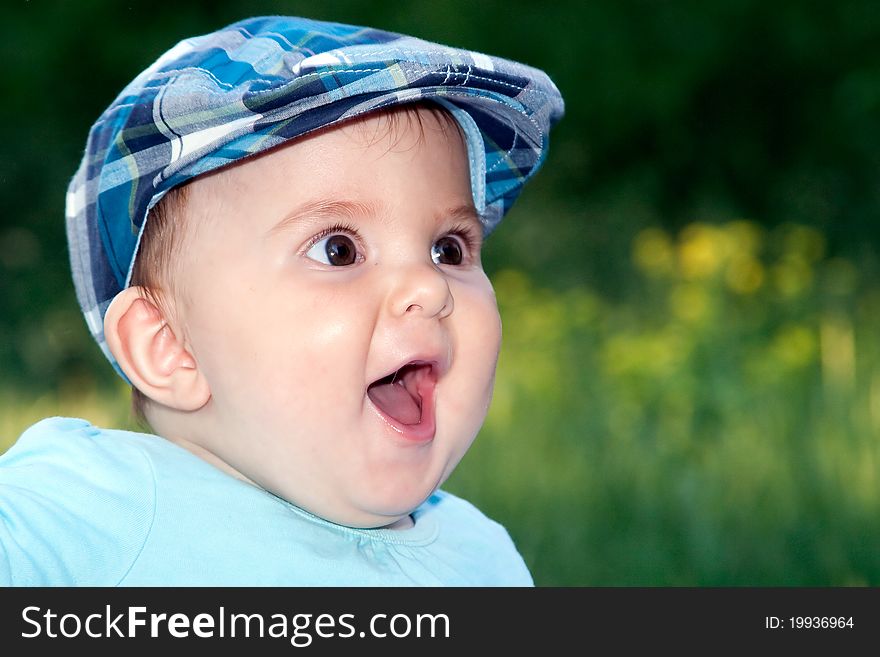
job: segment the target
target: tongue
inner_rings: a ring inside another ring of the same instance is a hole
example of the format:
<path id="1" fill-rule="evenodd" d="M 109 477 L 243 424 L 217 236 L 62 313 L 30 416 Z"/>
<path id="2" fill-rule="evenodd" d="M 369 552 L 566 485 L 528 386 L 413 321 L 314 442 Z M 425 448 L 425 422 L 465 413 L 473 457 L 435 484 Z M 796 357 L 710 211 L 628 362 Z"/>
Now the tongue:
<path id="1" fill-rule="evenodd" d="M 401 423 L 407 425 L 418 424 L 421 419 L 421 413 L 420 400 L 414 398 L 400 380 L 394 383 L 376 383 L 368 388 L 368 394 L 373 403 L 387 415 Z"/>

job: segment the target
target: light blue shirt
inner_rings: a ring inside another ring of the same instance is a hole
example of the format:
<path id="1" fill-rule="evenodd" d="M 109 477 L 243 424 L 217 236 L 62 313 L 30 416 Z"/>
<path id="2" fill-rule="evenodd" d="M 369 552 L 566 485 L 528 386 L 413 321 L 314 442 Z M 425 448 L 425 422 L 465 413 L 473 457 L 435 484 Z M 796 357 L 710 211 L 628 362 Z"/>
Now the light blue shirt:
<path id="1" fill-rule="evenodd" d="M 0 459 L 0 585 L 166 586 L 311 585 L 395 586 L 418 585 L 483 586 L 532 586 L 532 577 L 504 528 L 461 499 L 440 490 L 413 512 L 414 526 L 406 530 L 356 529 L 327 522 L 261 489 L 230 476 L 174 444 L 157 436 L 97 428 L 81 419 L 51 418 L 33 425 Z"/>

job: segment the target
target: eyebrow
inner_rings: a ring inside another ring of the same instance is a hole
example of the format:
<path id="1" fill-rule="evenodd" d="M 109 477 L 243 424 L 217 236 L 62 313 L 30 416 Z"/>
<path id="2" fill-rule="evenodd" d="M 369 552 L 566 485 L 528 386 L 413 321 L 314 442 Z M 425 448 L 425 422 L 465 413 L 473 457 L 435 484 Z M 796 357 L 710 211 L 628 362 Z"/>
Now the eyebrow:
<path id="1" fill-rule="evenodd" d="M 345 217 L 351 219 L 357 217 L 364 217 L 377 214 L 379 209 L 376 204 L 345 200 L 316 199 L 316 200 L 308 201 L 298 206 L 284 217 L 267 231 L 267 235 L 271 236 L 306 220 L 319 220 L 334 217 Z"/>
<path id="2" fill-rule="evenodd" d="M 375 203 L 346 200 L 316 199 L 303 203 L 286 215 L 267 231 L 267 236 L 272 236 L 305 221 L 318 221 L 327 219 L 344 217 L 349 219 L 376 216 L 381 213 L 381 206 Z M 473 222 L 482 231 L 482 222 L 473 204 L 465 204 L 446 210 L 440 214 L 444 218 L 459 221 Z"/>
<path id="3" fill-rule="evenodd" d="M 461 221 L 469 221 L 475 223 L 482 233 L 483 225 L 481 219 L 475 207 L 471 204 L 466 204 L 447 210 L 444 214 L 444 216 L 451 219 Z"/>

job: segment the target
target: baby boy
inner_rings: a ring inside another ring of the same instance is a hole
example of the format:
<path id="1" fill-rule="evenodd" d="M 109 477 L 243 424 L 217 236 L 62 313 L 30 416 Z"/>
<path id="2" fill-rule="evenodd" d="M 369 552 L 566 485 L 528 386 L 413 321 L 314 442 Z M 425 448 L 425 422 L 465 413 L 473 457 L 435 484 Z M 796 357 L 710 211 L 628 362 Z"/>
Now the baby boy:
<path id="1" fill-rule="evenodd" d="M 545 74 L 520 64 L 376 30 L 283 17 L 254 18 L 178 44 L 132 82 L 92 127 L 84 160 L 68 191 L 67 223 L 74 282 L 89 328 L 112 364 L 133 386 L 136 409 L 156 436 L 97 428 L 82 420 L 55 418 L 35 424 L 0 461 L 0 582 L 27 585 L 529 585 L 532 578 L 505 530 L 462 500 L 439 489 L 469 448 L 488 411 L 502 331 L 492 287 L 481 266 L 480 246 L 545 157 L 549 127 L 562 115 L 562 98 Z"/>

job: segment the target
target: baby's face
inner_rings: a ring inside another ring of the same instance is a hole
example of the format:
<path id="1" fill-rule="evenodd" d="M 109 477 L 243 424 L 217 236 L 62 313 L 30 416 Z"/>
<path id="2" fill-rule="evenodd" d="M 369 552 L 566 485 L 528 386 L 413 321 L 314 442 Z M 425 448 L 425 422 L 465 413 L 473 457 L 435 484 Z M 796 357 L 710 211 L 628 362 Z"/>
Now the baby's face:
<path id="1" fill-rule="evenodd" d="M 424 129 L 408 115 L 397 115 L 397 126 L 389 130 L 389 118 L 382 114 L 311 136 L 191 183 L 186 219 L 195 226 L 181 263 L 181 318 L 188 344 L 211 389 L 211 401 L 202 409 L 198 435 L 185 437 L 267 490 L 332 521 L 353 526 L 383 526 L 403 518 L 447 478 L 467 450 L 485 418 L 492 391 L 502 329 L 493 291 L 480 262 L 481 228 L 473 209 L 465 144 L 456 129 L 425 109 L 418 109 Z"/>

